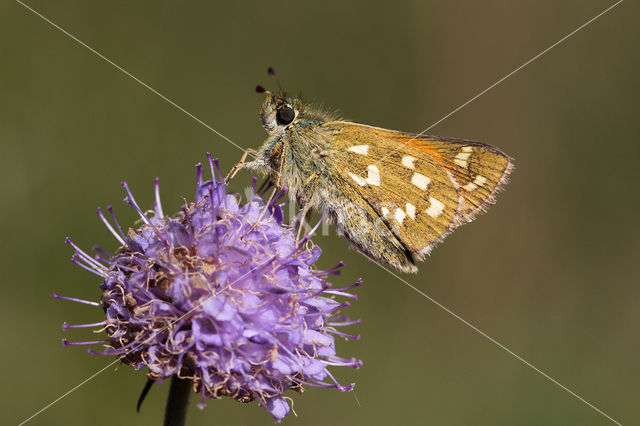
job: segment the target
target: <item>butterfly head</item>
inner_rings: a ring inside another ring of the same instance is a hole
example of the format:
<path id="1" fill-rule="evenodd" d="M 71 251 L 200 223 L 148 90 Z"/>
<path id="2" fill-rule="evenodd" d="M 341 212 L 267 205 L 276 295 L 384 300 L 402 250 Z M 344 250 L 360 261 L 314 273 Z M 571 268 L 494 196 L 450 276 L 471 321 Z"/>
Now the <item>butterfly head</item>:
<path id="1" fill-rule="evenodd" d="M 256 87 L 256 92 L 265 94 L 266 96 L 261 108 L 260 114 L 264 128 L 270 133 L 280 132 L 286 129 L 291 125 L 296 123 L 300 117 L 300 113 L 303 106 L 299 99 L 287 97 L 277 76 L 271 66 L 268 70 L 269 75 L 276 81 L 279 91 L 276 93 L 267 90 L 261 86 Z"/>
<path id="2" fill-rule="evenodd" d="M 264 128 L 270 133 L 282 131 L 295 122 L 299 114 L 299 110 L 297 106 L 297 100 L 286 97 L 284 93 L 278 94 L 268 91 L 259 85 L 255 90 L 266 95 L 261 108 L 260 114 Z"/>

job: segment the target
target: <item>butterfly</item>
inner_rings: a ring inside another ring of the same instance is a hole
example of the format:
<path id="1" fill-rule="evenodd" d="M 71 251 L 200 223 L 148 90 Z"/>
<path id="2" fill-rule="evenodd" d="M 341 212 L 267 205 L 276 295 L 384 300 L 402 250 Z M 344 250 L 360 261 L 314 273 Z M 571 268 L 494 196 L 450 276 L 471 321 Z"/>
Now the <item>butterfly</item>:
<path id="1" fill-rule="evenodd" d="M 350 122 L 285 94 L 276 77 L 280 92 L 274 93 L 258 86 L 257 91 L 266 95 L 260 111 L 263 126 L 269 135 L 258 151 L 248 150 L 256 159 L 239 163 L 235 169 L 246 168 L 260 172 L 274 181 L 277 187 L 288 187 L 290 196 L 300 205 L 305 213 L 311 208 L 320 211 L 355 248 L 370 258 L 404 272 L 417 273 L 416 262 L 424 259 L 431 250 L 457 227 L 472 220 L 494 202 L 496 195 L 506 183 L 513 168 L 513 160 L 496 147 L 474 141 L 402 132 Z M 268 72 L 275 77 L 271 67 Z"/>

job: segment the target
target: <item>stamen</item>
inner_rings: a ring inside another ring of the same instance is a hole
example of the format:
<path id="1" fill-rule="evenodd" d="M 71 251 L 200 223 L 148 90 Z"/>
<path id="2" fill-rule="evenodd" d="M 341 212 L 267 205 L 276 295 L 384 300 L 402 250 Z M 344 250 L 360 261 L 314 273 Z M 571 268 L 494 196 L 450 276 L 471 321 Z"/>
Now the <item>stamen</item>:
<path id="1" fill-rule="evenodd" d="M 212 181 L 214 181 L 216 180 L 216 176 L 214 171 L 214 167 L 212 158 L 212 154 L 209 152 L 208 152 L 205 154 L 208 160 L 210 168 L 211 175 L 212 177 Z"/>
<path id="2" fill-rule="evenodd" d="M 351 338 L 355 340 L 360 340 L 361 336 L 359 335 L 355 335 L 342 332 L 329 328 L 325 328 L 324 331 L 338 335 L 348 338 Z"/>
<path id="3" fill-rule="evenodd" d="M 220 182 L 224 183 L 224 178 L 221 172 L 219 164 L 219 160 L 216 158 L 217 159 L 213 159 L 213 162 L 220 178 Z"/>
<path id="4" fill-rule="evenodd" d="M 334 382 L 339 390 L 343 392 L 346 391 L 350 391 L 354 389 L 355 384 L 351 384 L 350 386 L 346 386 L 340 385 L 338 381 L 335 378 L 330 372 L 327 368 L 326 370 L 325 370 L 327 374 Z"/>
<path id="5" fill-rule="evenodd" d="M 323 382 L 310 382 L 303 380 L 299 378 L 296 378 L 295 381 L 305 385 L 314 387 L 319 388 L 338 388 L 338 386 L 334 384 Z M 326 373 L 327 372 L 329 370 L 325 369 Z"/>
<path id="6" fill-rule="evenodd" d="M 214 202 L 213 203 L 214 198 L 213 185 L 209 185 L 209 189 L 210 207 L 209 211 L 210 215 L 211 222 L 215 224 L 217 212 L 217 208 Z"/>
<path id="7" fill-rule="evenodd" d="M 274 185 L 272 181 L 267 181 L 265 187 L 258 195 L 261 197 L 263 197 L 266 192 Z"/>
<path id="8" fill-rule="evenodd" d="M 324 293 L 326 293 L 334 295 L 342 296 L 351 298 L 355 300 L 358 300 L 358 295 L 356 294 L 349 293 L 343 292 L 336 290 L 325 290 Z"/>
<path id="9" fill-rule="evenodd" d="M 163 218 L 164 217 L 162 208 L 161 204 L 159 188 L 159 178 L 156 177 L 154 181 L 155 189 L 155 199 L 156 201 L 154 205 L 155 215 L 161 218 Z"/>
<path id="10" fill-rule="evenodd" d="M 329 313 L 337 311 L 342 308 L 350 306 L 350 302 L 346 301 L 341 304 L 327 311 L 325 311 L 325 313 Z"/>
<path id="11" fill-rule="evenodd" d="M 62 329 L 63 330 L 79 328 L 88 328 L 102 326 L 106 325 L 106 320 L 104 321 L 87 324 L 75 324 L 77 325 L 68 324 L 67 322 L 63 322 Z"/>
<path id="12" fill-rule="evenodd" d="M 323 275 L 340 275 L 341 271 L 339 269 L 343 267 L 345 262 L 341 261 L 338 264 L 332 268 L 322 271 L 318 271 L 318 274 Z"/>
<path id="13" fill-rule="evenodd" d="M 205 386 L 202 386 L 201 397 L 201 399 L 197 406 L 200 410 L 203 410 L 205 407 L 206 409 L 205 396 Z"/>
<path id="14" fill-rule="evenodd" d="M 89 348 L 88 347 L 87 352 L 88 354 L 93 355 L 114 356 L 119 356 L 124 354 L 124 351 L 121 350 L 121 348 L 108 348 L 103 351 L 99 351 Z"/>
<path id="15" fill-rule="evenodd" d="M 96 268 L 100 270 L 106 270 L 105 266 L 101 264 L 94 259 L 76 245 L 71 241 L 70 237 L 66 237 L 65 242 L 75 249 L 75 255 L 77 255 L 85 261 L 88 265 Z"/>
<path id="16" fill-rule="evenodd" d="M 107 263 L 112 267 L 116 267 L 129 271 L 134 272 L 138 272 L 139 270 L 119 263 L 115 260 L 113 261 L 97 254 L 93 257 L 97 260 Z M 122 259 L 120 255 L 117 260 Z"/>
<path id="17" fill-rule="evenodd" d="M 86 304 L 94 306 L 100 306 L 100 304 L 96 302 L 89 301 L 76 298 L 70 297 L 61 296 L 55 293 L 53 293 L 53 298 L 56 299 L 60 299 L 75 302 Z"/>
<path id="18" fill-rule="evenodd" d="M 124 239 L 125 235 L 115 216 L 114 211 L 113 213 L 113 208 L 111 204 L 110 203 L 107 207 L 107 208 L 111 215 L 115 224 L 116 224 L 117 228 L 118 229 L 120 234 Z"/>
<path id="19" fill-rule="evenodd" d="M 106 348 L 102 351 L 97 351 L 90 348 L 86 351 L 90 354 L 95 355 L 124 355 L 128 353 L 133 353 L 133 351 L 127 351 L 133 346 L 135 351 L 135 349 L 142 349 L 142 345 L 138 340 L 134 340 L 129 343 L 121 347 L 115 348 L 112 347 Z"/>
<path id="20" fill-rule="evenodd" d="M 132 194 L 128 186 L 128 184 L 126 181 L 121 183 L 127 193 L 127 197 L 125 197 L 124 202 L 132 206 L 143 220 L 146 224 L 153 226 L 146 215 L 143 212 L 140 208 Z"/>
<path id="21" fill-rule="evenodd" d="M 312 239 L 312 236 L 309 234 L 307 234 L 301 238 L 298 243 L 297 248 L 298 248 L 302 247 L 305 243 Z M 322 273 L 322 271 L 319 271 L 319 273 Z"/>
<path id="22" fill-rule="evenodd" d="M 322 287 L 321 289 L 314 293 L 307 296 L 307 297 L 298 300 L 301 302 L 303 302 L 309 299 L 311 299 L 319 296 L 329 288 L 330 288 L 330 283 L 327 283 L 325 282 Z"/>
<path id="23" fill-rule="evenodd" d="M 106 263 L 110 265 L 112 264 L 111 260 L 108 259 L 103 257 L 98 254 L 96 254 L 92 257 L 97 261 L 98 261 Z"/>
<path id="24" fill-rule="evenodd" d="M 100 218 L 108 229 L 120 243 L 120 244 L 125 245 L 124 239 L 119 235 L 118 234 L 104 216 L 102 212 L 100 207 L 98 207 L 97 211 L 96 211 Z M 121 229 L 120 232 L 122 232 Z"/>
<path id="25" fill-rule="evenodd" d="M 108 340 L 101 340 L 91 341 L 75 342 L 71 342 L 69 341 L 65 338 L 62 339 L 62 344 L 66 346 L 77 345 L 90 345 L 111 342 Z"/>
<path id="26" fill-rule="evenodd" d="M 92 268 L 82 263 L 76 258 L 76 254 L 74 254 L 71 258 L 72 263 L 76 264 L 76 265 L 81 267 L 89 272 L 90 272 L 101 277 L 106 278 L 107 275 L 105 273 L 98 270 L 94 268 Z"/>
<path id="27" fill-rule="evenodd" d="M 344 366 L 351 367 L 357 369 L 363 365 L 363 363 L 361 360 L 353 359 L 349 360 L 336 357 L 334 357 L 329 360 L 330 359 L 325 359 L 322 361 L 328 364 L 328 365 L 340 367 L 338 366 Z"/>
<path id="28" fill-rule="evenodd" d="M 308 234 L 309 236 L 313 235 L 318 228 L 321 224 L 324 218 L 325 212 L 324 214 L 324 210 L 321 214 L 321 216 L 317 223 Z M 304 219 L 305 218 L 301 218 L 302 222 Z"/>
<path id="29" fill-rule="evenodd" d="M 343 291 L 343 292 L 362 285 L 363 283 L 362 278 L 359 278 L 355 283 L 350 286 L 342 288 L 334 289 L 332 290 L 337 291 Z"/>
<path id="30" fill-rule="evenodd" d="M 335 327 L 346 326 L 354 325 L 359 324 L 361 323 L 361 319 L 356 319 L 358 320 L 339 322 L 328 322 L 327 325 Z"/>
<path id="31" fill-rule="evenodd" d="M 100 253 L 108 258 L 112 257 L 112 255 L 108 252 L 97 245 L 95 245 L 92 247 L 92 251 L 95 251 Z"/>
<path id="32" fill-rule="evenodd" d="M 288 192 L 289 188 L 285 185 L 286 186 L 283 186 L 282 190 L 274 196 L 271 202 L 271 205 L 275 204 L 277 201 L 277 200 L 281 198 Z"/>
<path id="33" fill-rule="evenodd" d="M 198 198 L 201 187 L 203 182 L 202 167 L 202 163 L 197 163 L 196 166 L 196 204 L 200 202 L 202 200 Z"/>
<path id="34" fill-rule="evenodd" d="M 136 269 L 131 267 L 114 262 L 112 265 L 118 268 L 132 272 L 137 272 L 141 269 Z"/>

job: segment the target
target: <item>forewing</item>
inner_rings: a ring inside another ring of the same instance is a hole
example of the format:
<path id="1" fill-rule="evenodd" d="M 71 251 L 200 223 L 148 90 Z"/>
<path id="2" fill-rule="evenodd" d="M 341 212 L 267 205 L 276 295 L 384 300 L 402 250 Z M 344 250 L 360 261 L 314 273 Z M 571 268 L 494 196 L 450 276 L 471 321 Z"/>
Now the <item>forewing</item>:
<path id="1" fill-rule="evenodd" d="M 487 207 L 495 201 L 495 196 L 508 181 L 509 176 L 513 168 L 513 160 L 497 148 L 489 145 L 468 140 L 430 136 L 416 138 L 408 143 L 419 150 L 432 154 L 442 167 L 451 172 L 457 184 L 464 199 L 464 204 L 460 213 L 463 221 L 469 222 L 479 213 L 485 211 Z"/>
<path id="2" fill-rule="evenodd" d="M 512 168 L 512 160 L 495 147 L 467 140 L 415 135 L 352 123 L 336 122 L 332 131 L 333 146 L 331 163 L 337 168 L 331 174 L 340 176 L 344 181 L 353 187 L 376 212 L 393 233 L 419 259 L 454 229 L 461 224 L 472 220 L 477 213 L 485 210 L 505 183 Z"/>
<path id="3" fill-rule="evenodd" d="M 415 257 L 422 258 L 438 242 L 459 224 L 463 200 L 452 174 L 433 157 L 409 145 L 403 146 L 397 140 L 405 134 L 357 124 L 340 122 L 335 124 L 332 130 L 331 175 L 348 185 L 361 196 L 363 201 L 370 205 L 390 230 Z"/>

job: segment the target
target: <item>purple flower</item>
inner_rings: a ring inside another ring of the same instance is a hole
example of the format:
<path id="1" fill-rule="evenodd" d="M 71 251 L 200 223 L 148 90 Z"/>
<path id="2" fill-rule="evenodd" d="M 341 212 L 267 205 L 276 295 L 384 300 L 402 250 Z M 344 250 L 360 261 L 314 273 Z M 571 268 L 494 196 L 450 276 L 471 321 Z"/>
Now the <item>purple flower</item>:
<path id="1" fill-rule="evenodd" d="M 283 223 L 284 214 L 277 201 L 287 190 L 281 191 L 269 205 L 255 190 L 257 179 L 253 180 L 253 191 L 246 204 L 240 204 L 238 194 L 228 194 L 217 163 L 207 153 L 213 179 L 202 183 L 202 166 L 198 164 L 195 201 L 184 205 L 181 212 L 172 216 L 164 216 L 160 202 L 158 182 L 156 178 L 153 216 L 149 217 L 140 209 L 127 185 L 123 183 L 127 196 L 124 201 L 133 207 L 142 218 L 141 227 L 123 232 L 109 205 L 113 225 L 98 208 L 98 215 L 122 246 L 113 255 L 96 246 L 93 258 L 67 239 L 75 251 L 72 262 L 103 278 L 101 303 L 58 296 L 54 297 L 101 307 L 106 315 L 105 321 L 92 324 L 70 325 L 65 323 L 62 328 L 99 327 L 106 331 L 106 341 L 62 342 L 67 345 L 105 343 L 106 349 L 89 353 L 116 356 L 137 370 L 148 368 L 148 378 L 159 381 L 176 374 L 193 381 L 194 390 L 201 394 L 201 409 L 205 399 L 228 396 L 243 403 L 256 399 L 278 422 L 291 410 L 283 394 L 287 389 L 302 390 L 304 385 L 350 390 L 354 387 L 340 385 L 328 368 L 335 366 L 359 367 L 362 361 L 336 356 L 334 336 L 359 338 L 336 329 L 358 323 L 338 314 L 340 310 L 349 305 L 348 301 L 341 302 L 335 297 L 358 298 L 347 291 L 361 285 L 361 281 L 343 289 L 332 289 L 325 279 L 328 275 L 338 275 L 341 264 L 329 270 L 317 271 L 313 266 L 322 251 L 310 241 L 310 233 L 296 243 L 294 224 Z"/>

